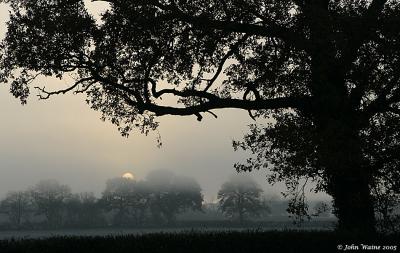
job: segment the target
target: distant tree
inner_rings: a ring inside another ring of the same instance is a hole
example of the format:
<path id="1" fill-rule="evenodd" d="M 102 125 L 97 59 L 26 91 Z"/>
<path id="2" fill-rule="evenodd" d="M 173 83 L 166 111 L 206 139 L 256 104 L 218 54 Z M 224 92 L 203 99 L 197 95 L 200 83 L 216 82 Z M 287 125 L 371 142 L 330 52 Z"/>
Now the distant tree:
<path id="1" fill-rule="evenodd" d="M 73 194 L 66 200 L 63 209 L 63 216 L 64 223 L 63 225 L 67 227 L 71 227 L 76 226 L 79 222 L 79 213 L 81 210 L 81 203 L 80 198 L 78 194 Z"/>
<path id="2" fill-rule="evenodd" d="M 262 209 L 258 217 L 265 218 L 271 215 L 272 211 L 271 210 L 270 204 L 270 200 L 267 196 L 263 195 L 261 197 L 261 203 Z"/>
<path id="3" fill-rule="evenodd" d="M 131 195 L 129 200 L 131 209 L 131 214 L 135 224 L 142 225 L 148 220 L 149 207 L 150 203 L 150 195 L 151 193 L 148 186 L 147 182 L 143 181 L 139 181 L 134 184 L 133 194 Z"/>
<path id="4" fill-rule="evenodd" d="M 319 201 L 314 204 L 313 211 L 314 211 L 313 216 L 325 217 L 329 217 L 332 211 L 332 209 L 329 205 L 329 204 L 323 201 Z"/>
<path id="5" fill-rule="evenodd" d="M 203 217 L 208 220 L 213 221 L 222 220 L 226 219 L 225 215 L 219 210 L 219 204 L 213 201 L 214 202 L 204 202 L 202 206 L 202 211 L 201 213 L 197 212 L 192 212 L 193 214 L 198 216 Z"/>
<path id="6" fill-rule="evenodd" d="M 71 192 L 70 187 L 66 185 L 62 185 L 55 180 L 43 180 L 38 183 L 30 190 L 30 194 L 37 214 L 42 215 L 46 218 L 47 225 L 53 228 L 61 226 L 63 222 L 62 220 L 63 214 L 64 209 L 66 201 L 72 196 Z"/>
<path id="7" fill-rule="evenodd" d="M 134 224 L 139 225 L 143 224 L 149 198 L 149 193 L 145 184 L 145 183 L 126 178 L 115 178 L 107 181 L 105 191 L 103 192 L 101 202 L 103 207 L 107 210 L 116 212 L 114 216 L 114 224 L 119 225 L 126 225 L 134 223 Z"/>
<path id="8" fill-rule="evenodd" d="M 9 192 L 5 198 L 1 201 L 0 206 L 0 213 L 4 213 L 8 216 L 10 221 L 13 226 L 18 229 L 22 226 L 24 222 L 29 222 L 29 218 L 32 212 L 32 204 L 30 196 L 28 192 L 22 191 L 17 191 L 13 192 Z"/>
<path id="9" fill-rule="evenodd" d="M 101 202 L 103 207 L 108 211 L 114 211 L 116 212 L 113 218 L 113 225 L 122 225 L 128 223 L 129 215 L 129 197 L 132 191 L 134 181 L 126 178 L 115 178 L 113 179 L 109 179 L 106 183 L 106 187 L 102 194 Z"/>
<path id="10" fill-rule="evenodd" d="M 104 219 L 101 207 L 93 193 L 84 192 L 84 193 L 75 194 L 66 200 L 64 207 L 65 219 L 64 226 L 83 227 L 93 227 L 100 226 L 105 224 L 105 219 Z"/>
<path id="11" fill-rule="evenodd" d="M 242 224 L 247 218 L 253 217 L 257 217 L 267 210 L 268 207 L 265 204 L 262 194 L 263 191 L 260 187 L 251 177 L 247 176 L 238 175 L 230 178 L 230 180 L 224 183 L 218 193 L 219 209 L 226 215 L 231 218 L 236 219 Z"/>
<path id="12" fill-rule="evenodd" d="M 150 210 L 154 222 L 170 225 L 174 224 L 176 220 L 176 215 L 186 210 L 201 210 L 202 207 L 203 197 L 201 193 L 201 188 L 195 180 L 191 178 L 179 177 L 168 171 L 158 170 L 150 173 L 147 177 L 147 183 L 151 193 L 149 203 Z"/>
<path id="13" fill-rule="evenodd" d="M 148 186 L 150 191 L 149 202 L 149 209 L 151 217 L 153 223 L 161 225 L 167 222 L 163 214 L 163 210 L 166 209 L 164 204 L 175 205 L 174 201 L 170 201 L 167 199 L 173 197 L 173 195 L 170 188 L 175 175 L 171 171 L 165 170 L 156 170 L 148 173 L 146 177 L 146 182 Z"/>

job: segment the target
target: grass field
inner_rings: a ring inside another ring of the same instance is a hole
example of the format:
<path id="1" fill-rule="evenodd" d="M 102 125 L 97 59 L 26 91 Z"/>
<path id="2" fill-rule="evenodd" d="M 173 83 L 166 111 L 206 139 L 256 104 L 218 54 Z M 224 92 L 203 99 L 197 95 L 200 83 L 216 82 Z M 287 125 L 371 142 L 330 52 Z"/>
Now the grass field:
<path id="1" fill-rule="evenodd" d="M 354 252 L 377 252 L 372 250 L 363 250 L 361 244 L 372 246 L 380 246 L 381 251 L 384 246 L 390 246 L 384 252 L 394 252 L 399 251 L 400 235 L 383 236 L 381 235 L 371 237 L 361 236 L 354 234 L 338 234 L 334 232 L 312 231 L 270 231 L 266 232 L 256 231 L 234 232 L 207 232 L 201 233 L 188 231 L 184 233 L 161 233 L 137 235 L 114 236 L 102 237 L 58 237 L 43 239 L 20 239 L 4 240 L 0 241 L 0 253 L 18 253 L 22 252 L 33 253 L 80 253 L 78 252 L 97 253 L 105 252 L 109 253 L 130 252 L 169 252 L 184 253 L 243 252 L 247 253 L 254 252 L 302 252 L 306 253 L 313 252 L 341 252 L 345 250 L 346 245 L 354 250 L 347 250 Z M 360 247 L 357 251 L 354 247 Z"/>

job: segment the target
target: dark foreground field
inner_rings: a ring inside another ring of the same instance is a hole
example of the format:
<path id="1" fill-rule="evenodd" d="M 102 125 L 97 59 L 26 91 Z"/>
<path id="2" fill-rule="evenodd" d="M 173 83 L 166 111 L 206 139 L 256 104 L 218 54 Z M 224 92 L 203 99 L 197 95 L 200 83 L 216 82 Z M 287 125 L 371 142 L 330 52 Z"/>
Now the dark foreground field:
<path id="1" fill-rule="evenodd" d="M 308 231 L 310 232 L 298 231 L 270 231 L 266 232 L 254 231 L 247 231 L 245 232 L 210 232 L 200 233 L 196 232 L 178 233 L 162 233 L 138 235 L 115 236 L 105 237 L 58 237 L 38 240 L 36 239 L 29 239 L 7 240 L 0 241 L 0 252 L 5 253 L 18 252 L 41 253 L 51 252 L 58 253 L 69 253 L 88 252 L 98 253 L 105 252 L 109 253 L 130 252 L 155 252 L 194 253 L 227 252 L 231 253 L 236 252 L 302 252 L 306 253 L 313 252 L 339 252 L 344 251 L 347 245 L 347 251 L 356 252 L 377 252 L 373 250 L 362 249 L 363 245 L 379 247 L 381 252 L 385 246 L 384 252 L 394 252 L 399 251 L 400 235 L 367 237 L 354 234 L 338 234 L 334 232 Z"/>

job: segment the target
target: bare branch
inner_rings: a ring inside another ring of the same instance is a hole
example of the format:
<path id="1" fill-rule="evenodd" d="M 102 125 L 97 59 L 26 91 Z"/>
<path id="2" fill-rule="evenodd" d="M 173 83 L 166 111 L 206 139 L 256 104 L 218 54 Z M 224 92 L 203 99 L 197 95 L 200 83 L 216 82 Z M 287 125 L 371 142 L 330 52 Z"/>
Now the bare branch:
<path id="1" fill-rule="evenodd" d="M 37 96 L 38 96 L 40 100 L 44 100 L 48 99 L 53 95 L 65 94 L 71 91 L 76 88 L 81 84 L 88 81 L 94 80 L 94 78 L 92 77 L 87 77 L 89 78 L 85 78 L 81 79 L 73 84 L 73 85 L 65 89 L 54 91 L 46 91 L 45 87 L 42 88 L 38 87 L 34 87 L 34 88 L 39 90 L 42 94 L 38 94 Z M 76 93 L 80 93 L 80 91 L 76 91 Z"/>
<path id="2" fill-rule="evenodd" d="M 251 119 L 255 121 L 256 121 L 256 119 L 254 115 L 251 110 L 248 110 L 248 113 Z"/>
<path id="3" fill-rule="evenodd" d="M 193 114 L 197 116 L 197 120 L 200 121 L 202 121 L 203 117 L 202 116 L 199 112 L 197 112 Z"/>
<path id="4" fill-rule="evenodd" d="M 98 81 L 94 80 L 90 82 L 89 81 L 88 85 L 87 85 L 82 89 L 77 89 L 75 92 L 74 90 L 74 94 L 81 94 L 86 92 L 91 86 L 97 82 Z"/>
<path id="5" fill-rule="evenodd" d="M 211 114 L 211 115 L 215 117 L 213 118 L 218 118 L 218 116 L 214 113 L 211 111 L 207 111 L 207 113 Z"/>

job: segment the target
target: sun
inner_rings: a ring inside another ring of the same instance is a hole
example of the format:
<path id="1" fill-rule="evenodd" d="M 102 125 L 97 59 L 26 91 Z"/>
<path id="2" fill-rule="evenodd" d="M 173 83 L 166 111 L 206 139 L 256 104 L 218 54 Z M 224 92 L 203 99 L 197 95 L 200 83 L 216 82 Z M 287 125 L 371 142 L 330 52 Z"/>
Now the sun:
<path id="1" fill-rule="evenodd" d="M 135 178 L 133 174 L 129 172 L 128 172 L 124 174 L 123 173 L 122 178 L 133 180 L 135 179 Z"/>

